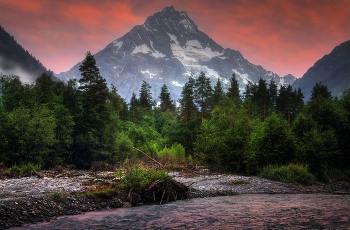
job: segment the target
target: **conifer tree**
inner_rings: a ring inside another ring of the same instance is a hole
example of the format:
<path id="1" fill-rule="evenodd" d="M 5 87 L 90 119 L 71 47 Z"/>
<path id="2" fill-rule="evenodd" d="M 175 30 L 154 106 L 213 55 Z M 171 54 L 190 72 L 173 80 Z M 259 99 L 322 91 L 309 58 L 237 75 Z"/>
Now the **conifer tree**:
<path id="1" fill-rule="evenodd" d="M 239 88 L 238 80 L 236 78 L 235 73 L 233 73 L 231 78 L 230 81 L 230 88 L 229 86 L 227 94 L 228 98 L 229 98 L 233 100 L 239 99 L 240 95 L 239 94 L 240 91 Z"/>
<path id="2" fill-rule="evenodd" d="M 169 110 L 173 110 L 174 109 L 173 104 L 170 97 L 170 93 L 166 84 L 164 84 L 161 89 L 161 92 L 159 98 L 161 99 L 161 103 L 160 106 L 162 111 L 165 111 L 169 109 Z"/>
<path id="3" fill-rule="evenodd" d="M 83 106 L 87 109 L 92 109 L 97 107 L 98 111 L 102 113 L 105 109 L 106 101 L 108 94 L 108 90 L 106 80 L 100 76 L 100 72 L 96 65 L 96 61 L 93 55 L 92 56 L 89 50 L 86 54 L 86 57 L 80 66 L 79 70 L 80 70 L 82 77 L 78 82 L 82 85 L 78 88 L 82 91 Z"/>
<path id="4" fill-rule="evenodd" d="M 277 95 L 277 86 L 273 78 L 270 81 L 269 85 L 269 89 L 268 89 L 270 104 L 269 108 L 274 109 L 275 107 Z"/>
<path id="5" fill-rule="evenodd" d="M 256 103 L 257 101 L 257 91 L 258 87 L 255 83 L 254 85 L 251 81 L 248 81 L 248 82 L 246 85 L 244 94 L 243 92 L 245 99 L 249 99 L 253 102 Z"/>
<path id="6" fill-rule="evenodd" d="M 322 83 L 320 82 L 318 83 L 316 83 L 311 92 L 311 95 L 310 100 L 316 99 L 317 97 L 317 96 L 321 95 L 323 98 L 328 99 L 332 99 L 331 93 L 326 85 L 322 85 Z"/>
<path id="7" fill-rule="evenodd" d="M 214 105 L 218 105 L 219 103 L 223 98 L 224 94 L 222 84 L 220 79 L 219 77 L 215 86 L 214 85 L 213 101 Z"/>
<path id="8" fill-rule="evenodd" d="M 150 91 L 151 87 L 147 82 L 143 80 L 143 85 L 142 83 L 141 88 L 139 92 L 139 102 L 141 107 L 148 110 L 152 109 L 153 102 L 152 101 L 152 95 Z"/>
<path id="9" fill-rule="evenodd" d="M 256 95 L 258 100 L 258 104 L 259 114 L 261 114 L 263 118 L 264 123 L 265 121 L 267 111 L 267 107 L 269 104 L 269 92 L 267 88 L 267 84 L 266 81 L 261 78 L 260 77 L 258 84 L 257 92 Z"/>
<path id="10" fill-rule="evenodd" d="M 210 83 L 210 79 L 206 77 L 204 73 L 202 71 L 197 79 L 196 78 L 195 85 L 195 91 L 194 97 L 197 104 L 201 109 L 201 115 L 202 121 L 203 123 L 204 116 L 206 116 L 211 109 L 212 105 L 212 98 L 213 90 Z"/>
<path id="11" fill-rule="evenodd" d="M 188 82 L 185 83 L 182 90 L 181 97 L 179 100 L 180 105 L 180 109 L 181 115 L 182 113 L 185 118 L 186 122 L 187 123 L 193 112 L 194 111 L 196 111 L 196 107 L 194 103 L 194 85 L 195 81 L 192 75 L 189 78 Z"/>
<path id="12" fill-rule="evenodd" d="M 122 99 L 120 95 L 116 92 L 118 91 L 114 84 L 111 84 L 111 91 L 109 93 L 108 100 L 109 98 L 109 103 L 112 109 L 117 112 L 118 115 L 117 115 L 119 119 L 120 114 L 120 110 L 121 111 L 123 107 L 122 103 Z"/>
<path id="13" fill-rule="evenodd" d="M 139 104 L 139 100 L 136 97 L 136 95 L 133 91 L 132 96 L 130 100 L 130 108 L 132 112 L 132 121 L 134 124 L 136 109 L 137 108 Z"/>

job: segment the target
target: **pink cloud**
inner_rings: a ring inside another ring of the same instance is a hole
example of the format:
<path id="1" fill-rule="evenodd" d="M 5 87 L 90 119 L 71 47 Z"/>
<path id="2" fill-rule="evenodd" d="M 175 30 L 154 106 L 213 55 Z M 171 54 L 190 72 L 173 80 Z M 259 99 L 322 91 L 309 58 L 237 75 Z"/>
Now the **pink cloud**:
<path id="1" fill-rule="evenodd" d="M 301 77 L 317 60 L 341 43 L 350 39 L 350 1 L 346 0 L 331 1 L 323 0 L 315 0 L 307 1 L 299 0 L 291 1 L 269 0 L 262 1 L 258 0 L 248 1 L 239 0 L 235 1 L 219 0 L 162 0 L 122 0 L 118 1 L 110 0 L 78 0 L 74 1 L 68 0 L 34 0 L 30 1 L 20 0 L 2 0 L 0 4 L 1 13 L 0 20 L 5 29 L 17 39 L 19 43 L 27 49 L 49 68 L 56 72 L 66 71 L 84 58 L 86 50 L 96 53 L 112 41 L 122 36 L 133 28 L 133 26 L 143 24 L 147 17 L 161 10 L 166 6 L 174 5 L 175 9 L 181 11 L 186 11 L 191 19 L 197 24 L 199 29 L 225 48 L 232 48 L 240 51 L 246 59 L 257 65 L 262 65 L 265 69 L 273 71 L 282 76 L 291 73 L 297 77 Z"/>

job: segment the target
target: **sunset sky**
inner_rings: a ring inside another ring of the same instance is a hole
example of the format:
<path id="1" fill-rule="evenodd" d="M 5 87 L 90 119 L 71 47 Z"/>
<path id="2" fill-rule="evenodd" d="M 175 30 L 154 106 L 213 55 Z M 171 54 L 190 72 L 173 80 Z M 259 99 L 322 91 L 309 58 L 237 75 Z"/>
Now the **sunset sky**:
<path id="1" fill-rule="evenodd" d="M 0 0 L 0 25 L 9 33 L 26 49 L 44 64 L 47 68 L 52 70 L 56 73 L 67 71 L 84 58 L 87 51 L 95 53 L 105 48 L 108 44 L 131 30 L 134 26 L 143 24 L 147 17 L 161 11 L 164 7 L 173 5 L 176 11 L 185 11 L 192 20 L 197 24 L 198 28 L 223 47 L 240 51 L 246 59 L 254 64 L 259 65 L 282 76 L 290 73 L 297 77 L 301 77 L 318 59 L 331 52 L 334 47 L 350 39 L 350 0 L 292 0 L 288 1 L 278 0 Z"/>

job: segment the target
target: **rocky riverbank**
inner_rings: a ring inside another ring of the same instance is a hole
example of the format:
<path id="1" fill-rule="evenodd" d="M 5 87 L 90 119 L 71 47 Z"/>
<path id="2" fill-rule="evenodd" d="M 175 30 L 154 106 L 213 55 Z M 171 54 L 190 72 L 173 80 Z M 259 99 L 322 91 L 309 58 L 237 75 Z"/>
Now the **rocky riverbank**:
<path id="1" fill-rule="evenodd" d="M 113 182 L 114 177 L 107 173 L 98 173 L 80 172 L 67 175 L 42 176 L 42 178 L 34 177 L 26 177 L 11 179 L 0 179 L 0 229 L 16 226 L 20 226 L 27 223 L 33 223 L 47 221 L 52 221 L 59 216 L 66 215 L 74 215 L 89 211 L 107 209 L 118 208 L 128 205 L 127 194 L 101 194 L 89 197 L 85 196 L 74 196 L 50 198 L 48 196 L 54 197 L 54 193 L 65 193 L 69 194 L 89 188 L 98 182 L 109 183 Z M 169 173 L 173 179 L 190 187 L 191 189 L 190 198 L 246 194 L 296 194 L 309 193 L 350 194 L 350 182 L 331 182 L 327 184 L 321 184 L 309 186 L 305 186 L 276 182 L 256 177 L 251 177 L 232 175 L 203 173 L 176 173 Z"/>

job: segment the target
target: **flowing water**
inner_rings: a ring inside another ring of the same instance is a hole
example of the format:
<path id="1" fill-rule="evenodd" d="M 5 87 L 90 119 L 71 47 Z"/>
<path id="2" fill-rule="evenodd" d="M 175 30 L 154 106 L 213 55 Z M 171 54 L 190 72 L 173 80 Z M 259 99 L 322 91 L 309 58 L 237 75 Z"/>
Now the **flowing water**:
<path id="1" fill-rule="evenodd" d="M 255 195 L 242 195 L 218 197 L 192 199 L 179 201 L 161 205 L 144 205 L 133 207 L 90 212 L 75 216 L 66 216 L 58 218 L 52 222 L 26 226 L 18 229 L 136 229 L 282 229 L 293 229 L 297 228 L 314 229 L 321 229 L 325 228 L 338 229 L 350 229 L 350 195 L 300 194 L 276 195 L 259 194 Z"/>

